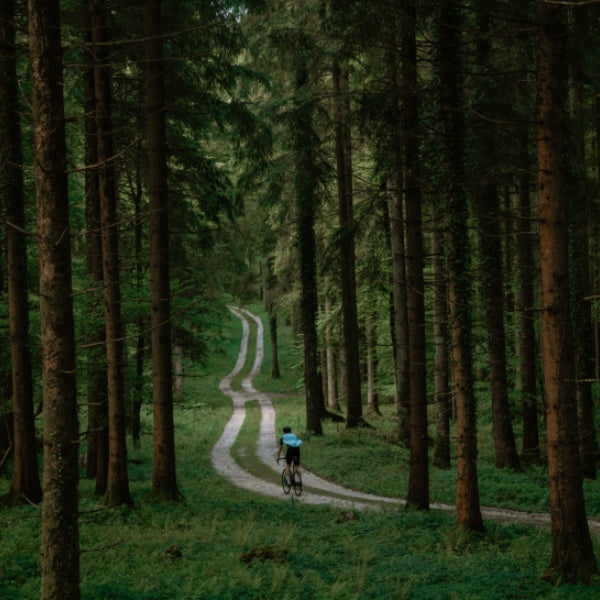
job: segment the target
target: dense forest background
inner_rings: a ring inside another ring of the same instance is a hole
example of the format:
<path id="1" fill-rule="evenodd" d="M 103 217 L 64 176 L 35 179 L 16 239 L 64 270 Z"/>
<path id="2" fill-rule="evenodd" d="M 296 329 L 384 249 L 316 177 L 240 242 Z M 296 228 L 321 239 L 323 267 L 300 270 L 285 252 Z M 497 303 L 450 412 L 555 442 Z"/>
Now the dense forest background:
<path id="1" fill-rule="evenodd" d="M 178 500 L 172 410 L 207 354 L 219 350 L 218 326 L 228 303 L 260 298 L 270 318 L 273 377 L 278 377 L 277 323 L 290 323 L 301 347 L 307 431 L 318 436 L 326 419 L 339 419 L 348 428 L 365 427 L 383 403 L 395 405 L 395 441 L 408 447 L 411 455 L 407 503 L 417 509 L 429 508 L 428 469 L 457 466 L 457 522 L 462 528 L 482 530 L 477 479 L 477 424 L 482 418 L 492 425 L 495 466 L 518 471 L 539 462 L 548 463 L 553 540 L 548 579 L 588 582 L 597 570 L 586 520 L 581 478 L 596 479 L 600 349 L 599 52 L 600 8 L 596 2 L 453 0 L 246 2 L 146 0 L 142 2 L 5 0 L 0 9 L 0 208 L 2 215 L 1 315 L 0 467 L 13 478 L 7 502 L 44 502 L 43 588 L 48 597 L 77 597 L 77 471 L 82 456 L 97 493 L 109 506 L 132 504 L 127 475 L 127 437 L 140 444 L 140 407 L 152 403 L 154 418 L 153 496 L 162 500 Z M 39 423 L 43 423 L 43 478 L 38 475 Z M 55 555 L 71 557 L 59 574 Z"/>

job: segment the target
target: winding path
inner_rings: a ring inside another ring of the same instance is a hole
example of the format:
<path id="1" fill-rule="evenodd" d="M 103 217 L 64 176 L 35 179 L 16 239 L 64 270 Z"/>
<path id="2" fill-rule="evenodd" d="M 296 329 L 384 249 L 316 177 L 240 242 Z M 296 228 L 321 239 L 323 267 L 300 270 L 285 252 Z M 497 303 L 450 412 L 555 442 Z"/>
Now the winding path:
<path id="1" fill-rule="evenodd" d="M 221 436 L 212 449 L 211 457 L 214 468 L 235 485 L 268 496 L 287 501 L 289 497 L 283 494 L 279 481 L 280 470 L 274 460 L 276 439 L 275 424 L 275 410 L 268 394 L 255 389 L 252 382 L 260 370 L 263 358 L 263 327 L 261 319 L 247 310 L 237 307 L 228 308 L 242 322 L 242 337 L 237 361 L 232 371 L 220 381 L 220 390 L 232 400 L 233 410 Z M 321 478 L 303 468 L 304 494 L 298 500 L 302 503 L 335 505 L 341 508 L 378 509 L 387 506 L 395 507 L 404 506 L 405 500 L 364 493 L 343 487 Z M 272 480 L 261 479 L 250 473 L 237 463 L 232 455 L 231 450 L 244 422 L 246 414 L 246 402 L 257 399 L 262 413 L 258 439 L 256 445 L 256 454 L 273 472 Z M 483 518 L 504 522 L 520 522 L 537 525 L 550 525 L 550 516 L 546 513 L 535 513 L 487 507 L 481 507 Z M 250 324 L 249 320 L 253 321 L 256 331 L 256 345 L 252 369 L 241 383 L 241 390 L 233 390 L 232 381 L 243 369 L 247 361 Z M 430 508 L 455 513 L 455 505 L 443 503 L 431 503 Z M 589 519 L 590 531 L 596 535 L 600 534 L 600 519 Z"/>

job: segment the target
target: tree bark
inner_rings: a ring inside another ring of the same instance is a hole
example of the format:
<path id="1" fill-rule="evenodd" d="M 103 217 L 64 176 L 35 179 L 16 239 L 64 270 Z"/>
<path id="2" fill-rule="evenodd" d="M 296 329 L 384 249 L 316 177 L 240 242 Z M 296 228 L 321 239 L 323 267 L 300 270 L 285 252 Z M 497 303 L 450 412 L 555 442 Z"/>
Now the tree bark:
<path id="1" fill-rule="evenodd" d="M 79 436 L 75 374 L 75 355 L 68 197 L 66 163 L 65 124 L 63 98 L 60 6 L 58 0 L 29 0 L 28 13 L 34 131 L 35 180 L 37 207 L 42 362 L 43 373 L 44 459 L 42 518 L 41 600 L 75 600 L 80 597 L 79 580 L 78 479 L 78 442 Z"/>
<path id="2" fill-rule="evenodd" d="M 474 187 L 473 201 L 479 230 L 479 251 L 481 291 L 486 324 L 490 373 L 490 389 L 492 405 L 492 422 L 495 458 L 495 466 L 499 468 L 509 467 L 518 471 L 520 465 L 512 425 L 512 418 L 508 396 L 508 386 L 506 362 L 506 340 L 504 322 L 504 301 L 499 302 L 500 298 L 505 299 L 503 257 L 500 222 L 499 195 L 495 174 L 497 152 L 496 147 L 497 133 L 495 123 L 489 122 L 495 118 L 494 91 L 489 73 L 492 69 L 490 62 L 492 49 L 490 40 L 491 30 L 489 7 L 485 0 L 480 4 L 477 19 L 477 34 L 476 53 L 478 69 L 474 76 L 474 106 L 477 114 L 485 116 L 474 125 L 477 160 L 478 183 Z"/>
<path id="3" fill-rule="evenodd" d="M 439 37 L 438 61 L 442 128 L 442 156 L 447 169 L 445 174 L 447 190 L 443 201 L 448 231 L 448 287 L 452 368 L 456 406 L 457 428 L 457 470 L 456 503 L 458 525 L 471 530 L 480 531 L 484 530 L 480 507 L 477 472 L 476 406 L 473 387 L 472 359 L 472 293 L 470 263 L 471 250 L 467 228 L 468 212 L 466 194 L 464 187 L 464 114 L 462 110 L 462 85 L 463 75 L 460 51 L 461 41 L 461 23 L 458 9 L 452 0 L 441 0 L 438 17 Z"/>
<path id="4" fill-rule="evenodd" d="M 276 379 L 281 377 L 278 354 L 278 339 L 277 316 L 273 308 L 271 307 L 269 315 L 269 327 L 271 346 L 271 377 Z"/>
<path id="5" fill-rule="evenodd" d="M 327 405 L 330 410 L 336 412 L 340 412 L 341 408 L 339 402 L 339 398 L 337 376 L 337 364 L 332 324 L 331 307 L 331 297 L 326 293 L 325 296 L 325 336 L 326 354 L 327 370 Z"/>
<path id="6" fill-rule="evenodd" d="M 128 479 L 125 419 L 123 344 L 118 241 L 119 237 L 117 210 L 117 194 L 113 159 L 112 116 L 108 43 L 108 21 L 105 0 L 91 0 L 90 5 L 94 58 L 94 70 L 98 167 L 102 253 L 107 376 L 108 410 L 108 442 L 109 458 L 104 502 L 109 506 L 132 505 Z"/>
<path id="7" fill-rule="evenodd" d="M 516 346 L 517 360 L 517 390 L 520 394 L 523 418 L 522 461 L 529 464 L 540 462 L 540 446 L 538 420 L 536 365 L 537 346 L 534 327 L 534 284 L 536 276 L 536 270 L 534 266 L 531 220 L 529 162 L 527 158 L 528 137 L 526 131 L 519 141 L 519 145 L 522 150 L 522 166 L 517 197 L 516 223 L 517 253 L 518 268 L 517 272 L 516 309 L 517 320 L 516 324 L 517 336 Z"/>
<path id="8" fill-rule="evenodd" d="M 408 447 L 410 443 L 410 404 L 409 349 L 405 253 L 404 246 L 405 242 L 404 219 L 402 197 L 402 138 L 400 132 L 400 125 L 402 121 L 399 104 L 399 88 L 397 68 L 397 45 L 396 22 L 391 17 L 385 29 L 386 43 L 384 60 L 386 95 L 386 103 L 384 119 L 387 138 L 384 143 L 384 151 L 387 161 L 391 157 L 389 164 L 387 199 L 387 215 L 389 224 L 392 261 L 392 339 L 394 350 L 394 374 L 396 389 L 395 395 L 399 420 L 399 440 Z"/>
<path id="9" fill-rule="evenodd" d="M 312 102 L 299 100 L 294 112 L 291 125 L 295 156 L 294 184 L 296 197 L 297 218 L 296 241 L 299 253 L 301 287 L 300 292 L 300 312 L 304 349 L 304 379 L 306 399 L 306 430 L 319 435 L 323 434 L 321 419 L 325 412 L 324 402 L 319 373 L 319 362 L 316 323 L 318 304 L 316 282 L 316 246 L 314 226 L 315 192 L 317 174 L 313 147 L 316 142 L 312 128 Z M 304 94 L 309 82 L 309 78 L 303 44 L 296 50 L 299 53 L 295 76 L 296 91 Z"/>
<path id="10" fill-rule="evenodd" d="M 179 344 L 176 343 L 173 348 L 173 359 L 174 381 L 174 401 L 179 403 L 183 402 L 184 396 L 184 388 L 183 381 L 184 383 L 183 360 L 183 347 Z"/>
<path id="11" fill-rule="evenodd" d="M 594 374 L 594 342 L 591 303 L 587 299 L 592 293 L 590 282 L 590 244 L 591 202 L 585 168 L 585 123 L 584 100 L 585 77 L 582 61 L 581 45 L 586 43 L 587 35 L 588 15 L 584 6 L 572 11 L 571 42 L 569 53 L 569 66 L 571 70 L 568 168 L 569 211 L 571 247 L 569 253 L 571 257 L 570 272 L 571 310 L 575 343 L 575 370 L 580 450 L 582 475 L 590 479 L 596 479 L 596 462 L 599 458 L 594 419 L 594 404 L 592 396 L 591 380 Z"/>
<path id="12" fill-rule="evenodd" d="M 381 414 L 379 406 L 379 397 L 377 387 L 377 381 L 378 359 L 377 349 L 376 312 L 369 312 L 366 317 L 365 334 L 366 332 L 367 368 L 367 409 L 369 413 Z"/>
<path id="13" fill-rule="evenodd" d="M 86 272 L 90 279 L 97 284 L 98 290 L 94 289 L 88 293 L 87 307 L 90 315 L 99 315 L 103 309 L 103 284 L 101 220 L 100 215 L 100 198 L 98 169 L 94 166 L 98 164 L 98 150 L 96 120 L 94 57 L 92 43 L 90 2 L 85 1 L 86 22 L 83 51 L 84 70 L 83 81 L 85 98 L 84 105 L 84 147 L 85 163 L 88 167 L 85 172 L 86 265 Z M 104 323 L 101 321 L 89 338 L 90 346 L 87 351 L 86 361 L 88 422 L 87 426 L 86 473 L 87 478 L 95 480 L 95 494 L 102 497 L 106 491 L 108 464 L 108 420 L 105 334 Z"/>
<path id="14" fill-rule="evenodd" d="M 153 428 L 154 452 L 152 494 L 167 501 L 179 499 L 180 495 L 177 489 L 173 410 L 170 290 L 169 247 L 169 211 L 167 186 L 165 93 L 161 15 L 161 0 L 145 0 L 145 21 L 146 27 L 148 166 L 150 225 L 150 275 L 152 378 L 154 424 Z"/>
<path id="15" fill-rule="evenodd" d="M 450 423 L 452 411 L 450 398 L 449 375 L 448 314 L 445 257 L 445 245 L 443 241 L 444 233 L 442 228 L 439 224 L 441 219 L 439 209 L 434 205 L 433 212 L 433 225 L 431 250 L 433 257 L 433 294 L 434 330 L 433 334 L 435 347 L 434 366 L 434 388 L 436 427 L 433 465 L 438 468 L 449 469 L 451 464 L 450 453 Z"/>
<path id="16" fill-rule="evenodd" d="M 573 348 L 569 302 L 568 238 L 567 200 L 564 196 L 565 172 L 563 119 L 565 94 L 564 77 L 566 64 L 563 54 L 564 35 L 563 7 L 538 0 L 539 36 L 537 121 L 538 190 L 539 206 L 542 305 L 541 326 L 542 352 L 546 406 L 547 442 L 552 542 L 552 552 L 545 578 L 565 582 L 589 581 L 598 572 L 585 511 L 577 434 L 577 411 L 574 378 Z"/>
<path id="17" fill-rule="evenodd" d="M 131 432 L 133 444 L 137 449 L 140 445 L 141 427 L 141 408 L 144 392 L 146 341 L 146 331 L 148 327 L 148 317 L 140 312 L 136 320 L 137 334 L 135 364 L 135 379 L 131 410 Z M 137 160 L 135 166 L 135 184 L 132 184 L 133 190 L 135 226 L 135 248 L 136 270 L 136 288 L 140 294 L 144 286 L 144 271 L 142 263 L 143 257 L 142 240 L 143 236 L 142 227 L 142 199 L 143 191 L 141 179 L 141 166 Z"/>
<path id="18" fill-rule="evenodd" d="M 22 166 L 21 132 L 15 47 L 15 13 L 14 0 L 6 0 L 0 7 L 0 197 L 4 203 L 7 260 L 8 300 L 13 408 L 13 476 L 8 501 L 10 503 L 24 502 L 39 503 L 42 498 L 35 437 L 32 372 L 29 344 L 29 313 L 27 263 Z"/>
<path id="19" fill-rule="evenodd" d="M 359 426 L 363 421 L 360 372 L 359 335 L 356 294 L 354 226 L 352 179 L 352 158 L 349 120 L 350 116 L 348 75 L 347 68 L 336 61 L 333 68 L 334 101 L 335 109 L 335 142 L 336 156 L 339 226 L 339 247 L 342 306 L 343 341 L 346 359 L 344 364 L 347 387 L 347 404 L 346 427 L 351 428 Z"/>
<path id="20" fill-rule="evenodd" d="M 416 14 L 415 3 L 411 0 L 404 3 L 402 34 L 403 81 L 402 85 L 404 134 L 406 227 L 407 310 L 409 349 L 410 422 L 411 426 L 410 451 L 410 468 L 406 505 L 422 510 L 429 508 L 428 433 L 426 371 L 425 311 L 424 299 L 422 217 L 419 149 L 420 129 L 418 110 L 416 31 Z"/>

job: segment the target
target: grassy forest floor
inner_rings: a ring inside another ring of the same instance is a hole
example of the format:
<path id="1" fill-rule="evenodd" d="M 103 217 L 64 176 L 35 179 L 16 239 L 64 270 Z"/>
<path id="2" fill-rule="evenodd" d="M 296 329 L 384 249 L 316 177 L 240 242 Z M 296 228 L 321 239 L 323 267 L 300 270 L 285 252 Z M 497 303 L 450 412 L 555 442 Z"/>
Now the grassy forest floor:
<path id="1" fill-rule="evenodd" d="M 133 508 L 105 509 L 93 495 L 93 482 L 81 479 L 80 492 L 81 591 L 83 599 L 140 600 L 312 598 L 316 599 L 391 598 L 430 599 L 536 599 L 599 598 L 600 580 L 594 586 L 551 586 L 540 579 L 551 553 L 549 528 L 485 520 L 485 534 L 457 534 L 452 515 L 435 509 L 424 513 L 395 508 L 356 512 L 356 519 L 344 520 L 340 508 L 289 502 L 289 498 L 271 499 L 236 487 L 219 475 L 211 464 L 211 451 L 231 413 L 231 401 L 219 391 L 219 381 L 235 364 L 241 333 L 240 322 L 232 316 L 226 327 L 223 351 L 212 353 L 204 367 L 188 365 L 185 401 L 175 407 L 178 479 L 184 502 L 158 505 L 150 497 L 152 462 L 150 405 L 144 408 L 144 432 L 141 449 L 130 449 L 130 488 L 136 504 Z M 298 354 L 291 351 L 290 332 L 280 326 L 280 356 L 283 379 L 271 380 L 267 347 L 262 372 L 254 381 L 255 388 L 274 393 L 277 416 L 276 430 L 289 423 L 304 439 L 302 460 L 311 470 L 355 488 L 378 494 L 403 497 L 407 484 L 408 452 L 393 442 L 394 423 L 392 406 L 383 404 L 381 416 L 369 415 L 373 428 L 346 432 L 340 424 L 326 423 L 323 437 L 304 436 L 304 402 L 299 390 Z M 0 598 L 27 600 L 39 597 L 40 508 L 22 506 L 0 511 Z M 480 453 L 479 474 L 482 505 L 545 513 L 548 509 L 547 475 L 543 465 L 518 474 L 494 469 L 488 422 L 480 426 Z M 232 454 L 243 464 L 256 463 L 254 449 L 259 423 L 258 403 L 252 403 Z M 454 502 L 454 472 L 431 469 L 431 502 Z M 589 517 L 600 517 L 600 484 L 585 482 L 586 504 Z M 600 560 L 600 536 L 594 535 L 596 557 Z M 7 490 L 10 480 L 0 480 L 0 494 Z"/>

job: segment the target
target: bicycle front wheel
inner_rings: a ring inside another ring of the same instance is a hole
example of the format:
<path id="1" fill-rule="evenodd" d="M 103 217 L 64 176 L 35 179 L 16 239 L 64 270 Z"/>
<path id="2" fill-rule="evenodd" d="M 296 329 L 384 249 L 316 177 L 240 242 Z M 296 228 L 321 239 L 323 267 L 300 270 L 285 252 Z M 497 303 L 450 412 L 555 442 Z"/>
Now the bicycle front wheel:
<path id="1" fill-rule="evenodd" d="M 286 471 L 287 470 L 283 469 L 281 477 L 282 483 L 283 492 L 288 495 L 290 492 L 291 487 L 291 483 L 288 484 L 286 476 Z"/>

